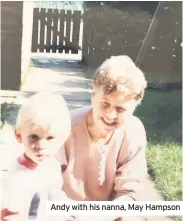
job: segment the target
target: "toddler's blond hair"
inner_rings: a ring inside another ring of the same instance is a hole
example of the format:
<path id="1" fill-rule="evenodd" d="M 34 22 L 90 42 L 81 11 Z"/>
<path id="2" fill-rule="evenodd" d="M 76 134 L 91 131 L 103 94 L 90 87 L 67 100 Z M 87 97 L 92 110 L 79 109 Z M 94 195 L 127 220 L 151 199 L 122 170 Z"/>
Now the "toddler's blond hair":
<path id="1" fill-rule="evenodd" d="M 70 132 L 71 126 L 70 113 L 68 109 L 67 105 L 64 99 L 61 95 L 55 93 L 45 92 L 40 92 L 28 98 L 19 110 L 16 122 L 16 128 L 20 128 L 23 125 L 28 121 L 30 120 L 37 124 L 39 124 L 43 125 L 47 124 L 51 126 L 54 125 L 58 126 L 59 130 L 61 128 L 60 134 L 64 133 L 66 138 L 67 137 L 68 137 Z"/>

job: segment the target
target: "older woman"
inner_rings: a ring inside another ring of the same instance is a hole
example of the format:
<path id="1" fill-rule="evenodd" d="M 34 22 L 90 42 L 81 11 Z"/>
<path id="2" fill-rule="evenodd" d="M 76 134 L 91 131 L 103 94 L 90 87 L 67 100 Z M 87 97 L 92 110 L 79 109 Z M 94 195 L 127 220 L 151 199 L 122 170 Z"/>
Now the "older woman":
<path id="1" fill-rule="evenodd" d="M 102 64 L 97 70 L 94 78 L 93 87 L 91 95 L 91 106 L 82 108 L 76 109 L 71 112 L 72 122 L 72 132 L 64 147 L 64 154 L 62 149 L 58 155 L 58 159 L 62 164 L 64 183 L 63 189 L 70 198 L 74 200 L 104 201 L 109 200 L 131 201 L 138 200 L 138 193 L 143 190 L 143 181 L 147 174 L 146 160 L 145 156 L 146 136 L 143 125 L 139 119 L 133 115 L 134 110 L 141 103 L 147 83 L 141 70 L 137 68 L 131 59 L 127 56 L 114 56 L 102 63 Z M 128 219 L 124 217 L 117 219 L 125 221 Z M 132 216 L 130 220 L 136 220 Z"/>

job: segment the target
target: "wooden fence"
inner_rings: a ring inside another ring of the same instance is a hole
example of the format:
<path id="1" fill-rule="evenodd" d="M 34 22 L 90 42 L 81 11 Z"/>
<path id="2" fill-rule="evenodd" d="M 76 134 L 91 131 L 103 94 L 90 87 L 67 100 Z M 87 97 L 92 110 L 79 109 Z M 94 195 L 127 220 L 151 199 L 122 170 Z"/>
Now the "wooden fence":
<path id="1" fill-rule="evenodd" d="M 154 18 L 154 14 L 147 11 L 139 10 L 130 6 L 130 7 L 122 10 L 112 7 L 95 7 L 93 6 L 84 11 L 83 18 L 84 23 L 83 30 L 82 63 L 84 72 L 88 72 L 88 76 L 92 77 L 95 70 L 104 60 L 114 55 L 118 55 L 125 54 L 131 57 L 135 63 L 141 49 L 145 48 L 141 57 L 140 67 L 145 74 L 148 81 L 151 85 L 155 85 L 155 87 L 169 84 L 174 85 L 170 87 L 180 88 L 182 85 L 182 50 L 181 46 L 182 38 L 182 15 L 181 11 L 182 7 L 182 2 L 170 2 L 166 1 Z M 151 24 L 153 17 L 155 21 L 155 27 L 152 33 L 152 26 Z M 147 39 L 147 33 L 151 32 L 151 35 L 148 34 L 148 42 Z M 144 38 L 148 44 L 144 45 Z"/>
<path id="2" fill-rule="evenodd" d="M 67 54 L 71 52 L 71 54 L 78 54 L 78 52 L 81 48 L 79 42 L 80 42 L 81 20 L 81 11 L 77 10 L 73 11 L 69 10 L 65 11 L 65 10 L 38 8 L 34 8 L 33 23 L 32 46 L 32 52 L 62 53 L 64 52 Z"/>

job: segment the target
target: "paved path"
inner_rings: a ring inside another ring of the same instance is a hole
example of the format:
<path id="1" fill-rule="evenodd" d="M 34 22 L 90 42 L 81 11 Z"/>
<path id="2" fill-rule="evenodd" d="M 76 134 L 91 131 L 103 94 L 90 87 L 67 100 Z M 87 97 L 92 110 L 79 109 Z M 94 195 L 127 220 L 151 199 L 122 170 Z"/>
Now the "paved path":
<path id="1" fill-rule="evenodd" d="M 5 169 L 11 160 L 11 155 L 13 158 L 15 154 L 19 154 L 21 148 L 14 145 L 15 141 L 13 130 L 16 121 L 16 117 L 19 109 L 25 98 L 30 96 L 39 91 L 55 91 L 63 95 L 66 100 L 68 104 L 68 108 L 71 109 L 84 106 L 90 104 L 90 96 L 91 80 L 85 79 L 83 73 L 79 64 L 78 60 L 71 60 L 42 58 L 38 60 L 33 58 L 33 67 L 31 67 L 23 85 L 20 92 L 14 91 L 0 91 L 1 98 L 0 103 L 7 102 L 14 102 L 14 106 L 13 110 L 9 111 L 9 115 L 3 128 L 3 130 L 0 130 L 0 168 Z M 5 157 L 8 155 L 10 157 Z"/>

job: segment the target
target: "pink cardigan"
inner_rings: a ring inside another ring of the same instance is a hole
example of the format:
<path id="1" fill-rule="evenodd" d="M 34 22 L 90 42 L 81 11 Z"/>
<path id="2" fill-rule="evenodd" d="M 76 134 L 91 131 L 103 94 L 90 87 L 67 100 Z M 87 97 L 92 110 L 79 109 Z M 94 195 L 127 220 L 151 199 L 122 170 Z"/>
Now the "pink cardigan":
<path id="1" fill-rule="evenodd" d="M 84 108 L 79 108 L 71 111 L 72 123 L 72 129 L 71 134 L 64 146 L 65 147 L 60 149 L 57 158 L 62 165 L 64 182 L 63 189 L 68 196 L 69 197 L 74 200 L 98 200 L 102 201 L 111 200 L 138 200 L 137 195 L 138 192 L 143 190 L 143 182 L 147 175 L 147 170 L 145 153 L 146 141 L 146 134 L 142 123 L 137 117 L 132 116 L 125 122 L 124 126 L 116 131 L 107 145 L 100 146 L 99 144 L 92 143 L 86 127 L 86 117 L 91 108 L 92 107 L 86 107 Z M 103 151 L 104 155 L 101 155 L 99 150 Z"/>

